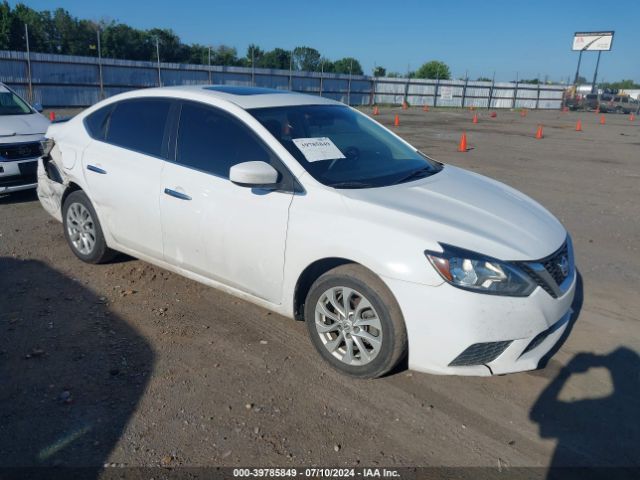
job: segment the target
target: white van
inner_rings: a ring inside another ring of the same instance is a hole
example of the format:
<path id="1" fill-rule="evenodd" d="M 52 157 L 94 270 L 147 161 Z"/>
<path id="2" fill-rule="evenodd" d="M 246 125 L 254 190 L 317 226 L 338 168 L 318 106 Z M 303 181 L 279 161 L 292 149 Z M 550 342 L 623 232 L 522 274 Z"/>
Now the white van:
<path id="1" fill-rule="evenodd" d="M 0 81 L 0 194 L 29 189 L 37 187 L 37 161 L 41 154 L 41 142 L 50 123 L 40 112 L 42 110 L 41 106 L 32 107 L 15 92 Z"/>

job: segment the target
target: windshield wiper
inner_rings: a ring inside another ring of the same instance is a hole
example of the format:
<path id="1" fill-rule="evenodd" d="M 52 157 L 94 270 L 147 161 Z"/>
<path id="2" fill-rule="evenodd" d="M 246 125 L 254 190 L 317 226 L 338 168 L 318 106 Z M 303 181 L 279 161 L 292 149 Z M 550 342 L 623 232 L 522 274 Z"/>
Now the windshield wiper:
<path id="1" fill-rule="evenodd" d="M 432 167 L 423 167 L 418 169 L 403 177 L 394 182 L 394 184 L 404 183 L 405 182 L 416 179 L 423 178 L 433 173 L 434 173 Z"/>
<path id="2" fill-rule="evenodd" d="M 331 183 L 330 186 L 336 188 L 354 189 L 361 188 L 371 188 L 376 186 L 372 184 L 364 182 L 352 181 L 341 182 Z"/>

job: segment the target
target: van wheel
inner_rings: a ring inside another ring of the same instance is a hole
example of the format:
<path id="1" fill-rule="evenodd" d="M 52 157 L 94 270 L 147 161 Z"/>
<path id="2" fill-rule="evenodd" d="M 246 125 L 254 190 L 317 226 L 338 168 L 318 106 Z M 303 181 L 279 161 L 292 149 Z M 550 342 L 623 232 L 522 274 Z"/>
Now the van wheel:
<path id="1" fill-rule="evenodd" d="M 328 363 L 341 372 L 358 378 L 372 378 L 379 377 L 391 371 L 407 353 L 407 335 L 401 311 L 394 297 L 381 280 L 373 273 L 361 266 L 353 264 L 338 266 L 319 277 L 311 287 L 305 303 L 305 321 L 312 342 L 319 353 Z"/>
<path id="2" fill-rule="evenodd" d="M 115 257 L 116 252 L 107 247 L 97 215 L 89 199 L 83 191 L 77 190 L 68 195 L 64 202 L 62 211 L 63 223 L 65 237 L 73 253 L 81 260 L 87 263 L 97 264 L 107 262 Z"/>

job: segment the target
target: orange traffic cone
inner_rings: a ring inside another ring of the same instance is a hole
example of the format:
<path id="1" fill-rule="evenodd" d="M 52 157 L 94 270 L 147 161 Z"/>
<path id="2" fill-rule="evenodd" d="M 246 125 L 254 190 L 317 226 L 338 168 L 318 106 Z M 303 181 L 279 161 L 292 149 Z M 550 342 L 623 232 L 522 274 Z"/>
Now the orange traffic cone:
<path id="1" fill-rule="evenodd" d="M 475 114 L 474 115 L 472 121 L 473 124 L 477 124 L 478 122 L 478 117 L 477 113 Z"/>
<path id="2" fill-rule="evenodd" d="M 395 116 L 394 122 L 394 126 L 398 127 L 400 124 L 399 116 L 397 113 Z"/>
<path id="3" fill-rule="evenodd" d="M 423 107 L 423 111 L 428 112 L 429 110 L 429 106 L 425 104 Z"/>
<path id="4" fill-rule="evenodd" d="M 52 110 L 49 114 L 49 118 L 51 122 L 55 121 L 55 112 L 53 111 Z"/>
<path id="5" fill-rule="evenodd" d="M 467 139 L 466 134 L 464 131 L 461 136 L 458 148 L 458 152 L 466 152 L 468 151 L 467 144 Z"/>
<path id="6" fill-rule="evenodd" d="M 537 130 L 535 136 L 536 139 L 542 139 L 543 137 L 543 127 L 540 123 L 540 125 L 538 125 Z"/>
<path id="7" fill-rule="evenodd" d="M 600 122 L 599 120 L 600 125 L 605 125 L 606 122 L 605 117 L 606 116 L 602 115 L 600 117 Z"/>
<path id="8" fill-rule="evenodd" d="M 373 110 L 373 114 L 374 116 L 379 115 L 379 109 L 376 105 Z"/>
<path id="9" fill-rule="evenodd" d="M 635 120 L 635 116 L 634 113 L 631 113 L 629 119 L 630 121 L 634 121 Z"/>
<path id="10" fill-rule="evenodd" d="M 408 105 L 406 101 L 403 101 L 402 105 L 402 109 L 405 110 L 409 109 L 408 108 Z"/>
<path id="11" fill-rule="evenodd" d="M 576 124 L 575 131 L 579 131 L 578 132 L 582 131 L 582 126 L 581 119 L 578 119 Z"/>

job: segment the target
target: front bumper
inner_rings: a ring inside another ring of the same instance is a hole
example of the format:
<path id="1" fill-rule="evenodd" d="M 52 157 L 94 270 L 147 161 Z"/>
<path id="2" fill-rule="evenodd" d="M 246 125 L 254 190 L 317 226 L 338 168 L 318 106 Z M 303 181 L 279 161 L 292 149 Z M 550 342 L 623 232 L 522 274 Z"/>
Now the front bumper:
<path id="1" fill-rule="evenodd" d="M 403 313 L 408 336 L 409 350 L 409 369 L 437 374 L 488 376 L 536 369 L 539 362 L 559 340 L 569 324 L 572 313 L 571 307 L 576 287 L 577 276 L 575 270 L 571 274 L 570 286 L 561 297 L 554 298 L 539 286 L 529 297 L 509 297 L 481 294 L 462 290 L 445 283 L 436 287 L 382 277 L 385 282 L 395 296 Z M 455 366 L 450 364 L 470 347 L 484 343 L 498 345 L 500 349 L 497 356 L 489 356 L 489 361 L 480 364 Z"/>
<path id="2" fill-rule="evenodd" d="M 38 158 L 32 158 L 13 161 L 0 161 L 0 193 L 8 193 L 35 188 L 37 187 L 37 166 Z"/>

